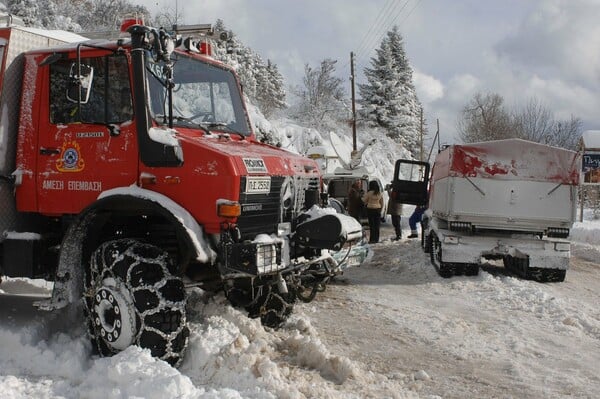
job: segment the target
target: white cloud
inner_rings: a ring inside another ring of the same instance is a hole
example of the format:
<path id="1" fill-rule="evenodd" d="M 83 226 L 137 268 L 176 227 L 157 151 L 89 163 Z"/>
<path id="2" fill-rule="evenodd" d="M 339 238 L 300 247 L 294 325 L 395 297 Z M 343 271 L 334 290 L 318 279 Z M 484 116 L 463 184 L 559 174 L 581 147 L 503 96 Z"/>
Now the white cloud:
<path id="1" fill-rule="evenodd" d="M 461 109 L 476 92 L 495 92 L 504 97 L 508 106 L 525 103 L 534 96 L 542 101 L 561 119 L 572 115 L 582 118 L 589 128 L 600 128 L 599 101 L 594 94 L 600 92 L 600 24 L 596 21 L 600 11 L 600 0 L 459 0 L 444 2 L 413 1 L 400 13 L 401 5 L 394 6 L 374 25 L 378 15 L 389 2 L 382 0 L 365 1 L 357 0 L 306 1 L 280 0 L 209 0 L 201 2 L 180 2 L 179 11 L 184 10 L 185 24 L 213 22 L 219 17 L 249 46 L 263 57 L 275 61 L 288 86 L 301 84 L 305 64 L 316 65 L 325 58 L 336 59 L 338 75 L 346 82 L 349 75 L 349 52 L 355 51 L 357 76 L 360 84 L 363 66 L 369 66 L 369 58 L 380 43 L 375 40 L 364 42 L 366 38 L 377 38 L 376 32 L 392 28 L 382 21 L 397 23 L 404 38 L 408 58 L 415 71 L 414 82 L 430 125 L 439 118 L 443 136 L 455 137 L 455 125 Z M 166 0 L 137 0 L 156 10 L 162 6 L 174 7 Z M 416 4 L 414 12 L 407 13 Z"/>
<path id="2" fill-rule="evenodd" d="M 413 79 L 418 96 L 421 102 L 425 104 L 432 102 L 443 97 L 444 95 L 444 86 L 442 82 L 432 76 L 423 73 L 416 69 L 413 69 Z"/>
<path id="3" fill-rule="evenodd" d="M 572 85 L 558 79 L 550 79 L 546 80 L 534 75 L 529 82 L 527 89 L 527 93 L 535 93 L 536 98 L 542 98 L 554 111 L 556 119 L 569 119 L 572 115 L 587 120 L 595 118 L 600 107 L 600 101 L 598 97 L 598 93 L 578 85 Z"/>
<path id="4" fill-rule="evenodd" d="M 580 82 L 598 81 L 600 74 L 600 26 L 597 15 L 600 15 L 600 2 L 596 0 L 546 0 L 540 2 L 538 7 L 524 19 L 516 32 L 498 43 L 496 49 L 500 55 L 523 67 L 533 70 L 537 70 L 537 74 L 548 77 L 553 77 Z"/>

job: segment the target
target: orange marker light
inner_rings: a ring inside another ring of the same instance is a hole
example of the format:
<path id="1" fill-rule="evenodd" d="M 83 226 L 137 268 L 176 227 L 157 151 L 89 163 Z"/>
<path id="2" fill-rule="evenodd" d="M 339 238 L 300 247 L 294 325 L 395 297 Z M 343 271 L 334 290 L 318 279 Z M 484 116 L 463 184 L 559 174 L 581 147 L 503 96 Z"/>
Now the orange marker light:
<path id="1" fill-rule="evenodd" d="M 223 202 L 217 204 L 217 213 L 219 217 L 229 218 L 233 218 L 237 217 L 241 215 L 241 206 L 238 202 L 232 201 L 227 202 Z"/>

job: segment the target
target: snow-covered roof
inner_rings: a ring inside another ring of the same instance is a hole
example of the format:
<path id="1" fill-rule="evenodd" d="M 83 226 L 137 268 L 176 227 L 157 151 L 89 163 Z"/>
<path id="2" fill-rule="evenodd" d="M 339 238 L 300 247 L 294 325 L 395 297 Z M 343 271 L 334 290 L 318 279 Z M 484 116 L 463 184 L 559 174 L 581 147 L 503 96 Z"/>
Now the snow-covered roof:
<path id="1" fill-rule="evenodd" d="M 600 130 L 585 130 L 582 135 L 581 138 L 584 149 L 589 149 L 600 150 Z"/>
<path id="2" fill-rule="evenodd" d="M 89 40 L 85 37 L 75 33 L 61 30 L 50 30 L 19 26 L 18 25 L 18 29 L 25 31 L 42 36 L 48 37 L 57 40 L 69 43 L 84 41 Z"/>

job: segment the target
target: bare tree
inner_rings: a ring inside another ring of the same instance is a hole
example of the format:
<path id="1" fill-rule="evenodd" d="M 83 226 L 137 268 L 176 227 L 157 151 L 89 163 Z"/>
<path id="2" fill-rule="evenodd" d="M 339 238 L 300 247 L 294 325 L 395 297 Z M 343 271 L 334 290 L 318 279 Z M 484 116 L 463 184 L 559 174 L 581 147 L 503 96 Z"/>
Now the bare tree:
<path id="1" fill-rule="evenodd" d="M 183 20 L 183 15 L 180 9 L 176 10 L 174 6 L 168 5 L 164 7 L 155 15 L 152 24 L 155 26 L 163 27 L 166 29 L 171 29 L 175 25 L 180 25 Z"/>
<path id="2" fill-rule="evenodd" d="M 515 128 L 510 115 L 504 106 L 504 99 L 499 95 L 495 93 L 488 93 L 484 95 L 480 93 L 476 93 L 469 103 L 462 110 L 460 119 L 458 120 L 457 127 L 459 134 L 459 138 L 465 143 L 509 138 L 515 136 Z"/>
<path id="3" fill-rule="evenodd" d="M 503 139 L 516 137 L 535 142 L 571 149 L 576 149 L 582 130 L 582 123 L 579 118 L 571 116 L 570 120 L 560 121 L 555 120 L 553 112 L 540 101 L 535 98 L 530 99 L 526 106 L 520 110 L 517 106 L 511 113 L 505 110 L 503 97 L 495 93 L 489 93 L 484 96 L 478 92 L 463 109 L 457 124 L 460 139 L 467 143 L 472 142 Z"/>
<path id="4" fill-rule="evenodd" d="M 339 119 L 340 115 L 344 113 L 344 91 L 342 87 L 343 81 L 334 75 L 336 61 L 331 59 L 324 59 L 317 69 L 305 64 L 305 74 L 303 78 L 303 86 L 295 89 L 294 92 L 299 98 L 298 108 L 296 112 L 296 117 L 300 118 L 307 122 L 311 127 L 320 128 L 327 124 L 328 120 Z"/>
<path id="5" fill-rule="evenodd" d="M 515 137 L 517 137 L 536 142 L 547 144 L 553 134 L 555 122 L 554 121 L 553 113 L 538 100 L 533 97 L 522 110 L 518 110 L 513 112 L 512 116 L 516 131 Z"/>
<path id="6" fill-rule="evenodd" d="M 578 118 L 571 115 L 569 120 L 555 122 L 552 138 L 548 143 L 552 145 L 569 149 L 576 150 L 578 146 L 579 140 L 582 134 L 582 121 Z"/>

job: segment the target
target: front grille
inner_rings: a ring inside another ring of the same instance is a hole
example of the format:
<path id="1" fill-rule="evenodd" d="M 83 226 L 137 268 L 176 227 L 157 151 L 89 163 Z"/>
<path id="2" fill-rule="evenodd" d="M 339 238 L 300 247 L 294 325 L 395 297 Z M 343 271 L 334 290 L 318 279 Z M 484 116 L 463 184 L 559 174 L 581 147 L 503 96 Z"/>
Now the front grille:
<path id="1" fill-rule="evenodd" d="M 270 189 L 269 193 L 261 193 L 249 194 L 245 193 L 246 177 L 241 178 L 240 204 L 242 205 L 242 212 L 238 220 L 238 226 L 242 235 L 242 239 L 253 239 L 258 233 L 275 234 L 277 230 L 277 225 L 282 222 L 293 222 L 304 207 L 306 189 L 319 190 L 319 178 L 312 178 L 281 176 L 272 176 Z"/>

